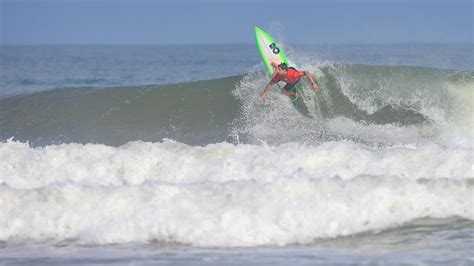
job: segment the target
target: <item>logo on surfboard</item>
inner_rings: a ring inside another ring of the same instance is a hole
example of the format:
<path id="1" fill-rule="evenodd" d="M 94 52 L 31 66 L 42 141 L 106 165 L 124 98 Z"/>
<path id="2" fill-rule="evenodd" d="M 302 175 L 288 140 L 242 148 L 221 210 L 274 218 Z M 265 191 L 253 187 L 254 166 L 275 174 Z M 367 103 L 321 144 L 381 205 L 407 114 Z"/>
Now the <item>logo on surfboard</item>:
<path id="1" fill-rule="evenodd" d="M 275 43 L 273 43 L 269 45 L 269 48 L 272 49 L 272 50 L 274 54 L 278 54 L 280 53 L 280 49 L 277 47 Z"/>

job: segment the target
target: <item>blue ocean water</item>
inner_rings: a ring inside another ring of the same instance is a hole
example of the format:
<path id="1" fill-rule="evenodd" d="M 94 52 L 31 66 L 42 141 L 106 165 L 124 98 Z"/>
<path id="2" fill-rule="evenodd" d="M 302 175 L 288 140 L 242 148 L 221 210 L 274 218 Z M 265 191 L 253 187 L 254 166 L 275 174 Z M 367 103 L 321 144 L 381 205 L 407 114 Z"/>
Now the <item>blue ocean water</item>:
<path id="1" fill-rule="evenodd" d="M 286 98 L 273 90 L 264 103 L 258 102 L 258 95 L 268 80 L 255 47 L 251 45 L 145 46 L 64 46 L 0 47 L 0 263 L 25 265 L 78 264 L 265 265 L 412 264 L 468 265 L 474 264 L 474 170 L 473 165 L 474 125 L 474 64 L 471 44 L 319 45 L 288 45 L 282 43 L 290 62 L 300 69 L 311 71 L 322 88 L 315 95 L 302 84 L 310 116 L 301 115 Z"/>
<path id="2" fill-rule="evenodd" d="M 61 87 L 82 86 L 102 86 L 149 85 L 166 84 L 210 79 L 246 73 L 256 62 L 254 47 L 247 45 L 232 45 L 184 46 L 62 46 L 4 47 L 0 48 L 0 66 L 2 70 L 0 74 L 0 94 L 15 94 Z"/>
<path id="3" fill-rule="evenodd" d="M 219 78 L 229 76 L 246 74 L 254 67 L 260 63 L 259 54 L 253 45 L 178 45 L 176 46 L 40 46 L 0 47 L 0 95 L 17 94 L 60 87 L 81 86 L 116 86 L 158 84 L 166 84 Z M 474 69 L 473 44 L 413 44 L 375 45 L 349 44 L 347 45 L 305 45 L 283 46 L 288 50 L 287 54 L 303 61 L 308 58 L 320 63 L 332 62 L 373 65 L 417 66 L 451 69 Z"/>

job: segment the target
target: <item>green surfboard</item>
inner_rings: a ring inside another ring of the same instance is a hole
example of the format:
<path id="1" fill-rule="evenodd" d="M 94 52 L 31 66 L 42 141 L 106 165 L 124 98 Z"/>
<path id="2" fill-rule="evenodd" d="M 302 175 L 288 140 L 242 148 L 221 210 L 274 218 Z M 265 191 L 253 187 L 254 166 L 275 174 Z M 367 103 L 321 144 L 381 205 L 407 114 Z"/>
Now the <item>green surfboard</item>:
<path id="1" fill-rule="evenodd" d="M 288 66 L 288 62 L 283 52 L 270 35 L 268 34 L 259 27 L 255 27 L 255 33 L 256 43 L 263 61 L 268 72 L 271 77 L 273 75 L 274 69 L 271 65 L 271 62 L 274 61 L 278 63 L 278 64 L 282 63 L 286 63 Z"/>
<path id="2" fill-rule="evenodd" d="M 289 66 L 288 62 L 283 52 L 279 46 L 270 35 L 260 28 L 255 26 L 255 32 L 256 44 L 267 71 L 270 77 L 272 77 L 275 70 L 271 64 L 272 62 L 276 62 L 278 64 L 285 63 Z M 297 99 L 292 102 L 296 109 L 302 114 L 306 116 L 311 117 L 309 113 L 308 109 L 303 100 L 302 97 L 298 97 Z M 301 87 L 299 84 L 296 86 L 297 90 Z"/>

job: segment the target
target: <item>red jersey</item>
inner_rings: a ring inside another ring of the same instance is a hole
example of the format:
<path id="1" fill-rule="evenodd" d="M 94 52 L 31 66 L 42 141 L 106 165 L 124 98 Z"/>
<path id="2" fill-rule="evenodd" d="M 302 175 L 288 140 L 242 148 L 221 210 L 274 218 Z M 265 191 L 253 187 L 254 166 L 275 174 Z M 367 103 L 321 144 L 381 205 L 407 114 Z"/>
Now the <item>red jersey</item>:
<path id="1" fill-rule="evenodd" d="M 279 73 L 277 71 L 277 74 L 271 79 L 275 82 L 282 81 L 286 83 L 292 84 L 296 84 L 299 80 L 301 77 L 305 76 L 305 72 L 296 70 L 290 68 L 290 69 L 287 70 L 287 74 L 285 77 Z"/>

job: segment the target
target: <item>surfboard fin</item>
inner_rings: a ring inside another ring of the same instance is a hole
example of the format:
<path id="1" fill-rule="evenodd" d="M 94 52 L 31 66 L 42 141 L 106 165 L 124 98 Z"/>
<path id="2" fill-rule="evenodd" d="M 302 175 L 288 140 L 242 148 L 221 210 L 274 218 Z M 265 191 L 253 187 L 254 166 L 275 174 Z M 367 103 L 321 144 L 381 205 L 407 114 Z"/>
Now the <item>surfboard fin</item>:
<path id="1" fill-rule="evenodd" d="M 296 94 L 292 96 L 289 96 L 289 98 L 292 99 L 290 100 L 294 102 L 295 101 L 300 97 Z"/>

